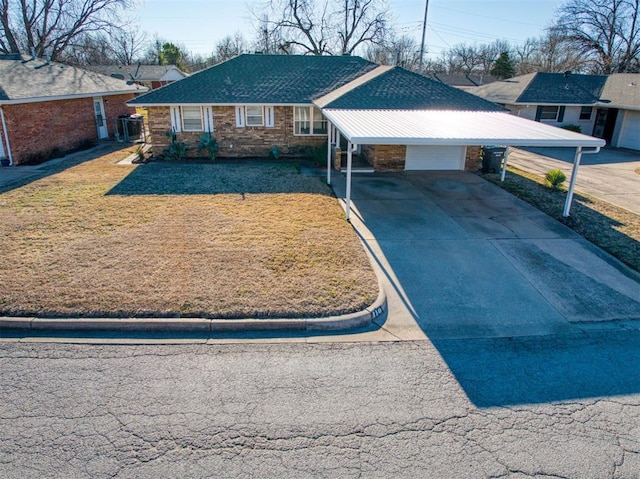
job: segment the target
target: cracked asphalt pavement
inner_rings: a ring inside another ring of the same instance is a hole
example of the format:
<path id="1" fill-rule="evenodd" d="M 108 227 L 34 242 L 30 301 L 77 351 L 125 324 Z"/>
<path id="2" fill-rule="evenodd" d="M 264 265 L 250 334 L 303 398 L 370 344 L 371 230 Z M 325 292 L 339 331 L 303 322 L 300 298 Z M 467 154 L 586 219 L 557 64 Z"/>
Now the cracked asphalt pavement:
<path id="1" fill-rule="evenodd" d="M 579 335 L 521 338 L 328 344 L 83 345 L 7 342 L 0 345 L 0 478 L 45 478 L 305 477 L 564 478 L 639 478 L 640 470 L 640 330 L 626 331 L 596 331 Z"/>

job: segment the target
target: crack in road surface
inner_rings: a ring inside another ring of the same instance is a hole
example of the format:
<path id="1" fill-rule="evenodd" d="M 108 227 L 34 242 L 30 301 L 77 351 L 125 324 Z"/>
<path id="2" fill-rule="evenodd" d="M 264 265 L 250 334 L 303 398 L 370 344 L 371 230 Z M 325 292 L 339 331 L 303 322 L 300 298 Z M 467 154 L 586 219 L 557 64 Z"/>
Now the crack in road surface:
<path id="1" fill-rule="evenodd" d="M 579 338 L 385 343 L 379 344 L 303 344 L 147 346 L 88 346 L 44 344 L 0 344 L 0 478 L 56 477 L 92 478 L 225 477 L 338 477 L 637 478 L 640 464 L 640 374 L 637 369 L 640 341 L 638 330 L 612 333 L 595 333 Z M 558 384 L 555 378 L 567 367 L 581 367 L 590 384 Z"/>

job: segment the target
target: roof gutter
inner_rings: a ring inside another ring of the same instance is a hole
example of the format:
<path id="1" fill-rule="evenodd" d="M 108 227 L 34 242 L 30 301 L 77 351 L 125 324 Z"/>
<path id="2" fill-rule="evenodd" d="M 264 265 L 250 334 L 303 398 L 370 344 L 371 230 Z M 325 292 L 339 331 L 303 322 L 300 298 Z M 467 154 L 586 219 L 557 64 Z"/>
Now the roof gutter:
<path id="1" fill-rule="evenodd" d="M 10 163 L 10 166 L 13 166 L 13 160 L 9 139 L 8 130 L 7 130 L 5 118 L 4 111 L 1 105 L 0 106 L 0 119 L 2 124 L 2 128 L 4 133 L 6 146 L 7 148 L 7 152 L 9 159 Z"/>
<path id="2" fill-rule="evenodd" d="M 118 91 L 112 91 L 84 93 L 80 94 L 63 95 L 43 97 L 34 97 L 10 100 L 0 100 L 0 105 L 24 104 L 31 103 L 36 103 L 50 101 L 70 100 L 87 98 L 111 96 L 119 95 L 140 93 L 147 90 L 144 86 L 145 90 L 138 89 L 134 89 Z"/>

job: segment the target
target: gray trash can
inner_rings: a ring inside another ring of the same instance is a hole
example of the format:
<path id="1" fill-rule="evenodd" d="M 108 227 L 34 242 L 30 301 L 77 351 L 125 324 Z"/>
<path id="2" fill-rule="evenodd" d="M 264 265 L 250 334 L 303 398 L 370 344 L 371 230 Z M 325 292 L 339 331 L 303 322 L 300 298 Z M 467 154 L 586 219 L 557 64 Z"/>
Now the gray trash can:
<path id="1" fill-rule="evenodd" d="M 499 173 L 501 170 L 502 162 L 504 159 L 506 151 L 506 147 L 492 146 L 486 146 L 482 148 L 482 173 Z"/>

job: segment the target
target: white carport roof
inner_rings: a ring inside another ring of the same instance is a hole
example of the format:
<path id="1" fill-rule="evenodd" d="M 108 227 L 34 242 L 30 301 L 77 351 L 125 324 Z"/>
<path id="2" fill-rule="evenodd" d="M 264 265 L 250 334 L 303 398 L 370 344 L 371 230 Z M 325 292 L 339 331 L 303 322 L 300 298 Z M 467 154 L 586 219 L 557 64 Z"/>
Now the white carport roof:
<path id="1" fill-rule="evenodd" d="M 468 111 L 408 110 L 365 110 L 323 109 L 324 115 L 333 126 L 329 130 L 329 142 L 332 142 L 332 130 L 334 126 L 348 140 L 350 145 L 347 149 L 347 179 L 346 218 L 350 216 L 351 163 L 352 145 L 358 144 L 381 145 L 446 145 L 477 146 L 492 145 L 542 147 L 576 147 L 576 153 L 563 215 L 569 215 L 578 168 L 583 153 L 596 153 L 606 144 L 604 140 L 511 115 L 503 112 Z M 328 158 L 327 180 L 330 184 L 330 151 Z M 502 167 L 502 181 L 506 171 L 506 157 Z M 594 147 L 591 151 L 581 151 L 585 147 Z"/>
<path id="2" fill-rule="evenodd" d="M 452 145 L 481 146 L 485 145 L 569 147 L 600 147 L 606 144 L 604 140 L 522 118 L 503 112 L 409 110 L 348 110 L 327 109 L 323 110 L 325 117 L 353 144 Z"/>

